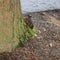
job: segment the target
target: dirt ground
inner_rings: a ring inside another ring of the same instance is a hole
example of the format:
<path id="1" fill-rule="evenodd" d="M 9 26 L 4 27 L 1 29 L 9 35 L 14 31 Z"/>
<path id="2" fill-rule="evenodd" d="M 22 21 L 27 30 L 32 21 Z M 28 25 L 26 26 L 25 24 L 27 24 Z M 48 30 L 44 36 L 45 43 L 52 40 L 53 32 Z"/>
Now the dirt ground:
<path id="1" fill-rule="evenodd" d="M 7 53 L 3 52 L 5 53 L 0 53 L 0 60 L 60 60 L 60 25 L 57 23 L 60 22 L 59 19 L 60 21 L 60 10 L 52 10 L 54 11 L 41 12 L 33 13 L 29 14 L 32 16 L 32 20 L 34 25 L 35 30 L 36 28 L 36 33 L 34 37 L 29 40 L 25 45 L 24 47 L 20 47 L 17 49 L 16 50 L 16 51 L 9 53 Z M 52 20 L 48 20 L 47 17 L 49 17 L 43 14 L 46 13 L 47 13 L 51 16 L 56 20 L 59 22 L 55 22 L 52 18 L 48 18 Z"/>

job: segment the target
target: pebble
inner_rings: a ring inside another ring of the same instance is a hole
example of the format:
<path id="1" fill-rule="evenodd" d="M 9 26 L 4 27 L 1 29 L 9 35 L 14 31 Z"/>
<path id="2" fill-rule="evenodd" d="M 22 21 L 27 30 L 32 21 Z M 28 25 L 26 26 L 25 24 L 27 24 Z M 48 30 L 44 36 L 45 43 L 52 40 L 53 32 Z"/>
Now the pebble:
<path id="1" fill-rule="evenodd" d="M 39 33 L 42 33 L 40 32 L 42 31 L 38 30 Z"/>
<path id="2" fill-rule="evenodd" d="M 35 34 L 35 37 L 37 37 L 37 34 Z"/>
<path id="3" fill-rule="evenodd" d="M 51 47 L 53 47 L 53 44 L 51 43 L 48 45 Z"/>
<path id="4" fill-rule="evenodd" d="M 45 30 L 47 29 L 43 28 L 44 31 L 47 31 Z"/>

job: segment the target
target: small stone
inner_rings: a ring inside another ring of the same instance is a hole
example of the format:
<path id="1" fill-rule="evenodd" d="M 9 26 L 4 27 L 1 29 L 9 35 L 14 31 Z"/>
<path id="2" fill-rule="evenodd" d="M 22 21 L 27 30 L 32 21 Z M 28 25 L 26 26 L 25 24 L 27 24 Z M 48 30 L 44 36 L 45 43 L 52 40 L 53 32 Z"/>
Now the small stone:
<path id="1" fill-rule="evenodd" d="M 37 37 L 37 39 L 40 39 L 40 37 Z"/>
<path id="2" fill-rule="evenodd" d="M 37 37 L 37 34 L 35 34 L 35 37 Z"/>
<path id="3" fill-rule="evenodd" d="M 44 31 L 47 31 L 45 30 L 47 29 L 43 28 Z"/>
<path id="4" fill-rule="evenodd" d="M 41 33 L 40 29 L 38 32 Z"/>
<path id="5" fill-rule="evenodd" d="M 53 47 L 53 44 L 51 43 L 48 45 L 51 47 Z"/>

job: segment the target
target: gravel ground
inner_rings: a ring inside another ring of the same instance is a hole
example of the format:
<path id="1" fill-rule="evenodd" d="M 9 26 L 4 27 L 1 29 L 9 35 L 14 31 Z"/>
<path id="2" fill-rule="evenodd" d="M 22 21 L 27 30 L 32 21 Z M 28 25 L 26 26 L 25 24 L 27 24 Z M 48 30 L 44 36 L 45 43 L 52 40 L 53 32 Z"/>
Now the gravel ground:
<path id="1" fill-rule="evenodd" d="M 51 22 L 47 21 L 45 17 L 44 19 L 44 15 L 41 13 L 35 13 L 33 14 L 32 12 L 31 17 L 32 15 L 32 20 L 34 24 L 35 28 L 37 31 L 37 32 L 34 38 L 27 43 L 26 47 L 30 48 L 30 50 L 37 53 L 40 59 L 38 60 L 60 60 L 60 27 L 59 27 L 55 25 Z M 56 14 L 56 10 L 55 13 L 53 12 L 51 10 L 50 14 L 52 12 L 53 15 L 53 13 Z"/>

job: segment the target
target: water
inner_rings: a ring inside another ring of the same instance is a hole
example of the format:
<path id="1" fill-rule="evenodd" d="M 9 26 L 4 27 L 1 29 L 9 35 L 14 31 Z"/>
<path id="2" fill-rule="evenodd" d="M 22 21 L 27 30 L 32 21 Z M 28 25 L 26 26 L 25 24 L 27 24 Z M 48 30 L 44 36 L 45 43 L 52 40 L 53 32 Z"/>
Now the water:
<path id="1" fill-rule="evenodd" d="M 60 0 L 21 0 L 22 12 L 25 13 L 32 12 L 36 12 L 48 10 L 56 9 L 60 9 Z"/>

